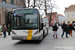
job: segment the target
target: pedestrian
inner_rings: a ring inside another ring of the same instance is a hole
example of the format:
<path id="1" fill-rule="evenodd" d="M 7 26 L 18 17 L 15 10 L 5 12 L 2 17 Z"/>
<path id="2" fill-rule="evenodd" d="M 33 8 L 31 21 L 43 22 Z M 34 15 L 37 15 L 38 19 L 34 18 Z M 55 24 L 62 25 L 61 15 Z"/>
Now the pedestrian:
<path id="1" fill-rule="evenodd" d="M 71 22 L 68 26 L 69 33 L 69 37 L 71 35 L 72 37 L 72 30 L 73 28 Z"/>
<path id="2" fill-rule="evenodd" d="M 60 25 L 62 26 L 62 22 Z"/>
<path id="3" fill-rule="evenodd" d="M 73 27 L 74 33 L 75 31 L 75 24 L 74 22 Z"/>
<path id="4" fill-rule="evenodd" d="M 62 27 L 61 25 L 63 32 L 61 36 L 63 39 L 64 31 L 66 34 L 66 38 L 68 38 L 67 31 L 68 27 L 67 23 L 66 25 L 64 21 L 62 25 Z"/>
<path id="5" fill-rule="evenodd" d="M 6 36 L 6 33 L 7 29 L 4 23 L 2 27 L 2 31 L 5 39 Z"/>
<path id="6" fill-rule="evenodd" d="M 10 24 L 8 24 L 8 35 L 10 35 Z"/>
<path id="7" fill-rule="evenodd" d="M 57 39 L 57 30 L 58 28 L 56 22 L 55 25 L 52 26 L 53 30 L 53 34 L 54 32 L 53 37 L 54 39 L 55 34 Z"/>
<path id="8" fill-rule="evenodd" d="M 67 24 L 67 34 L 69 34 L 69 24 Z"/>

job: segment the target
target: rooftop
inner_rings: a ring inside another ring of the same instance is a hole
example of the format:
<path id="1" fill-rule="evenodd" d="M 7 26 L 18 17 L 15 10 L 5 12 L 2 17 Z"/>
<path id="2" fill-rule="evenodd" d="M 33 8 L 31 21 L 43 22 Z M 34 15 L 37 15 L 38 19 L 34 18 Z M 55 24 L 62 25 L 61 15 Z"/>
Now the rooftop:
<path id="1" fill-rule="evenodd" d="M 56 15 L 58 13 L 56 12 L 52 12 L 52 15 Z M 47 13 L 47 15 L 51 15 L 51 13 Z"/>
<path id="2" fill-rule="evenodd" d="M 57 15 L 59 16 L 63 16 L 64 17 L 63 15 L 59 14 Z"/>
<path id="3" fill-rule="evenodd" d="M 65 8 L 65 11 L 68 11 L 75 10 L 75 4 L 71 5 L 69 7 Z"/>

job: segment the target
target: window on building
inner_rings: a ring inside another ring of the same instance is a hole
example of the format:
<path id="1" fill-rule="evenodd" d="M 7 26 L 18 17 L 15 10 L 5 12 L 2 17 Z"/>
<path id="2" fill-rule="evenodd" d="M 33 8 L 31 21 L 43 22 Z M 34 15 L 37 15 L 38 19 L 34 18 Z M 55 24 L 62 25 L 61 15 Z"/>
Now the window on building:
<path id="1" fill-rule="evenodd" d="M 67 15 L 67 19 L 70 19 L 70 17 L 71 16 Z"/>
<path id="2" fill-rule="evenodd" d="M 75 12 L 72 12 L 72 14 L 75 14 Z"/>
<path id="3" fill-rule="evenodd" d="M 11 4 L 13 5 L 14 4 L 14 0 L 11 0 Z"/>
<path id="4" fill-rule="evenodd" d="M 69 12 L 67 12 L 67 15 L 71 13 Z"/>
<path id="5" fill-rule="evenodd" d="M 70 12 L 67 12 L 66 16 L 68 20 L 69 18 L 70 20 Z"/>
<path id="6" fill-rule="evenodd" d="M 75 15 L 72 15 L 72 19 L 75 19 Z"/>
<path id="7" fill-rule="evenodd" d="M 72 12 L 72 19 L 75 19 L 75 12 Z"/>
<path id="8" fill-rule="evenodd" d="M 6 0 L 2 0 L 2 3 L 6 3 Z"/>
<path id="9" fill-rule="evenodd" d="M 65 14 L 65 20 L 66 18 L 66 12 Z"/>

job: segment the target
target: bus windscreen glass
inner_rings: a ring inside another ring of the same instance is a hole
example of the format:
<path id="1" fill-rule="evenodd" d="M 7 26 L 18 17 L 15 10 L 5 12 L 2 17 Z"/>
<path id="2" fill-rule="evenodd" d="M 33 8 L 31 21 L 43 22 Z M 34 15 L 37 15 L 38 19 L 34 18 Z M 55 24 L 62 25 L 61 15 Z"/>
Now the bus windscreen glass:
<path id="1" fill-rule="evenodd" d="M 20 29 L 34 29 L 38 28 L 38 11 L 34 9 L 35 10 L 30 10 L 26 9 L 27 12 L 23 12 L 23 9 L 22 11 L 20 10 L 16 10 L 14 11 L 13 22 L 13 29 L 17 29 L 15 28 Z M 25 11 L 25 10 L 24 9 L 24 11 Z M 29 12 L 30 11 L 32 12 Z"/>

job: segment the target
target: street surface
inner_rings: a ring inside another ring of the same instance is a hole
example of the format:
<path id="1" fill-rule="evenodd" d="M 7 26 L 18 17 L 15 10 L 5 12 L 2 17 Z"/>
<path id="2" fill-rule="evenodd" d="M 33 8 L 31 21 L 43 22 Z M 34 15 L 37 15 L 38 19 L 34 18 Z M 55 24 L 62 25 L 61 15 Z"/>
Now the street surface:
<path id="1" fill-rule="evenodd" d="M 12 40 L 11 37 L 13 35 L 9 36 L 7 34 L 7 38 L 3 38 L 3 36 L 0 36 L 0 50 L 75 50 L 75 34 L 73 30 L 73 36 L 71 37 L 70 35 L 69 38 L 66 38 L 65 34 L 64 33 L 64 38 L 61 38 L 62 31 L 61 27 L 59 27 L 58 32 L 58 39 L 54 38 L 53 39 L 53 35 L 52 28 L 49 29 L 49 34 L 43 39 L 44 40 L 40 42 L 38 41 L 24 41 L 16 40 Z"/>

